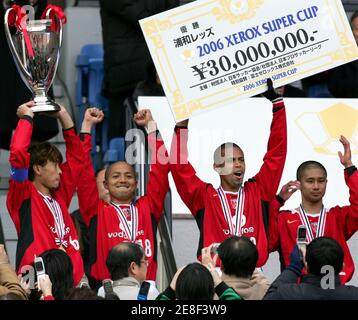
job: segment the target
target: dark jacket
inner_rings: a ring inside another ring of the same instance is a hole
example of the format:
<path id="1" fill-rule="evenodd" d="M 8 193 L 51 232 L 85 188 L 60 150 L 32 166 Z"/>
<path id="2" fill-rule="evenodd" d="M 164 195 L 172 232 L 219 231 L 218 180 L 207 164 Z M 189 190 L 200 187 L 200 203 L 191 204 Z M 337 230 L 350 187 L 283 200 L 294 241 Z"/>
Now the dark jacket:
<path id="1" fill-rule="evenodd" d="M 358 299 L 358 287 L 341 285 L 339 277 L 335 277 L 335 289 L 323 289 L 321 286 L 321 277 L 310 274 L 303 277 L 300 284 L 298 284 L 299 275 L 289 269 L 285 269 L 272 284 L 264 297 L 264 300 L 353 300 Z"/>
<path id="2" fill-rule="evenodd" d="M 332 95 L 337 98 L 358 98 L 358 60 L 356 60 L 338 67 L 331 70 L 330 71 L 327 83 L 328 83 L 328 88 Z"/>
<path id="3" fill-rule="evenodd" d="M 150 55 L 142 32 L 138 20 L 162 12 L 179 5 L 179 0 L 100 0 L 103 41 L 104 47 L 104 62 L 105 66 L 104 85 L 104 95 L 114 94 L 129 90 L 133 90 L 138 82 L 144 79 L 147 61 L 150 61 Z"/>

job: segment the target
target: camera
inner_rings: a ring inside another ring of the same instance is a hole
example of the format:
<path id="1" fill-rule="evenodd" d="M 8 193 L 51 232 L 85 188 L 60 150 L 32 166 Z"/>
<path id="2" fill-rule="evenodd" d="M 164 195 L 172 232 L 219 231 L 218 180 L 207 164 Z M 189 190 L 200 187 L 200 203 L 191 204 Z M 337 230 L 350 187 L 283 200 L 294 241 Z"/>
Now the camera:
<path id="1" fill-rule="evenodd" d="M 37 280 L 39 283 L 40 278 L 42 278 L 46 275 L 44 263 L 42 257 L 35 257 L 34 261 L 34 265 L 36 272 Z"/>
<path id="2" fill-rule="evenodd" d="M 307 229 L 305 225 L 300 225 L 297 230 L 297 239 L 296 241 L 298 245 L 305 245 L 306 243 L 306 239 Z"/>
<path id="3" fill-rule="evenodd" d="M 137 300 L 147 300 L 148 293 L 150 288 L 150 283 L 146 281 L 143 281 L 140 288 L 137 298 Z"/>
<path id="4" fill-rule="evenodd" d="M 113 286 L 113 281 L 110 279 L 106 279 L 102 281 L 102 284 L 104 289 L 105 295 L 112 294 L 114 293 Z"/>
<path id="5" fill-rule="evenodd" d="M 307 229 L 305 225 L 300 225 L 297 230 L 297 238 L 296 242 L 299 248 L 299 253 L 301 262 L 302 261 L 304 261 L 303 253 L 302 252 L 301 248 L 306 246 L 307 243 L 306 240 Z"/>
<path id="6" fill-rule="evenodd" d="M 220 245 L 220 243 L 213 243 L 213 244 L 210 251 L 211 254 L 217 254 L 218 250 L 218 248 Z"/>

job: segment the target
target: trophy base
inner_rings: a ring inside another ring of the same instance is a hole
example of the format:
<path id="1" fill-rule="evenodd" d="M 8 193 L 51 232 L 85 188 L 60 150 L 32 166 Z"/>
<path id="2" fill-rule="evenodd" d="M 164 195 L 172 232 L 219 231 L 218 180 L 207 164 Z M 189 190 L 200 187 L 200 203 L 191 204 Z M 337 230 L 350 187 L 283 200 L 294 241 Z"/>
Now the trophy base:
<path id="1" fill-rule="evenodd" d="M 36 100 L 35 99 L 35 104 L 31 109 L 34 113 L 43 112 L 57 112 L 61 110 L 60 105 L 53 101 L 40 102 L 36 102 Z"/>

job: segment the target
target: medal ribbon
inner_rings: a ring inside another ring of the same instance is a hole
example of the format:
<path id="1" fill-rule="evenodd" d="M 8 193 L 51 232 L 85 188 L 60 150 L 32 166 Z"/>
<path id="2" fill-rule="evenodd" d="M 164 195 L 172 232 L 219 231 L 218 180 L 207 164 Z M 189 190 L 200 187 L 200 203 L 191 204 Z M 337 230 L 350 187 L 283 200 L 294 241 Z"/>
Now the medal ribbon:
<path id="1" fill-rule="evenodd" d="M 229 227 L 230 233 L 233 235 L 241 236 L 241 224 L 244 207 L 245 197 L 245 193 L 243 189 L 243 187 L 240 187 L 237 198 L 236 205 L 236 211 L 235 209 L 236 214 L 235 227 L 233 226 L 232 219 L 231 210 L 224 190 L 223 190 L 221 186 L 217 191 L 218 193 L 223 212 L 225 219 L 226 220 Z"/>
<path id="2" fill-rule="evenodd" d="M 322 207 L 319 218 L 317 231 L 316 235 L 314 235 L 308 218 L 307 215 L 304 210 L 302 205 L 301 203 L 298 209 L 299 216 L 302 223 L 302 224 L 306 226 L 308 232 L 307 235 L 308 241 L 310 242 L 317 237 L 320 237 L 324 235 L 325 228 L 326 222 L 326 210 L 323 205 Z"/>
<path id="3" fill-rule="evenodd" d="M 60 246 L 62 245 L 67 248 L 68 247 L 68 243 L 65 239 L 64 241 L 65 233 L 65 225 L 62 212 L 58 202 L 54 199 L 39 192 L 41 195 L 44 201 L 53 215 L 55 224 L 55 231 L 57 235 L 57 239 L 56 237 L 55 240 L 56 245 Z"/>
<path id="4" fill-rule="evenodd" d="M 128 221 L 122 209 L 117 205 L 112 202 L 111 201 L 111 205 L 116 209 L 119 219 L 123 226 L 124 227 L 124 231 L 127 237 L 131 242 L 135 242 L 138 231 L 138 212 L 136 207 L 132 204 L 130 206 L 131 227 L 130 229 Z"/>

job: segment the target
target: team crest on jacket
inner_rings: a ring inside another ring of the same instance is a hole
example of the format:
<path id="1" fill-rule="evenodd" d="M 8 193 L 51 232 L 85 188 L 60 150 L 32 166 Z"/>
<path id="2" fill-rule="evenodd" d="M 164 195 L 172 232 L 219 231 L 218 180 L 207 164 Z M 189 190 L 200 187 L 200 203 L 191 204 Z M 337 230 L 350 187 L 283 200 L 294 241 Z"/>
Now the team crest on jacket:
<path id="1" fill-rule="evenodd" d="M 312 222 L 310 223 L 313 234 L 317 234 L 318 222 Z"/>

